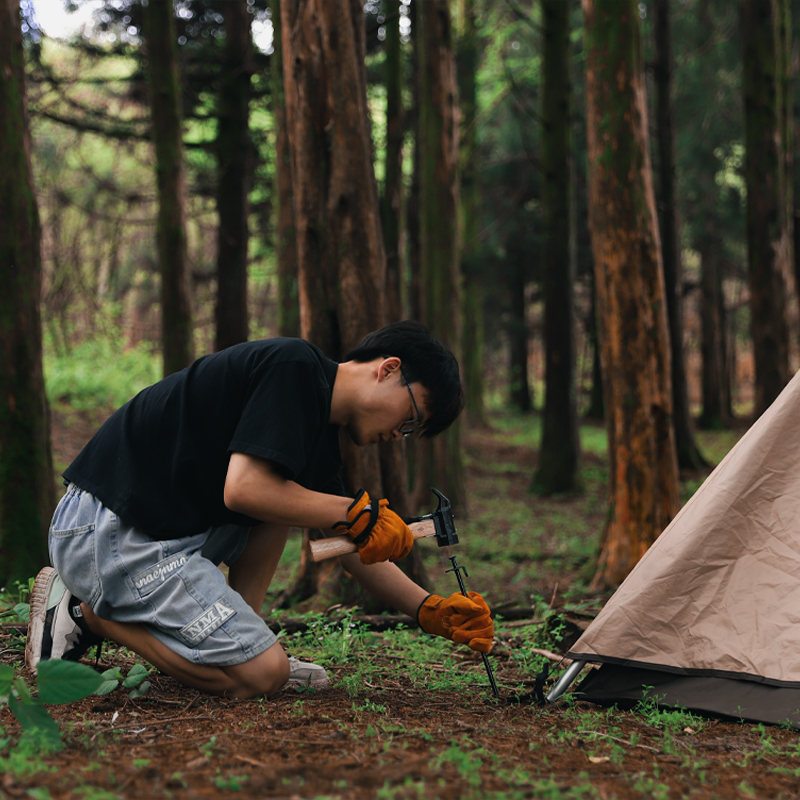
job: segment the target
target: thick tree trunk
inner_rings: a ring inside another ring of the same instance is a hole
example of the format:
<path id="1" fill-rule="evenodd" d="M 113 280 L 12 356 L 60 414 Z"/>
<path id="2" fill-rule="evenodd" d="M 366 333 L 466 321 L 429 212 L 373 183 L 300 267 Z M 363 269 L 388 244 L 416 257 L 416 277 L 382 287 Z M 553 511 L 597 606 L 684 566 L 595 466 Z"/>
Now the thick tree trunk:
<path id="1" fill-rule="evenodd" d="M 480 234 L 480 185 L 477 164 L 478 147 L 477 132 L 477 73 L 482 42 L 477 25 L 478 15 L 474 0 L 460 0 L 459 12 L 460 22 L 457 61 L 460 114 L 460 196 L 461 272 L 463 283 L 463 317 L 462 366 L 465 395 L 465 414 L 470 427 L 485 426 L 483 343 L 484 334 L 483 317 L 483 251 Z"/>
<path id="2" fill-rule="evenodd" d="M 683 340 L 682 269 L 678 232 L 675 178 L 674 131 L 671 94 L 673 67 L 669 0 L 654 0 L 655 77 L 659 197 L 658 208 L 671 347 L 673 403 L 673 419 L 679 468 L 694 470 L 709 466 L 696 443 L 689 403 Z"/>
<path id="3" fill-rule="evenodd" d="M 545 402 L 542 420 L 542 434 L 538 465 L 531 487 L 536 493 L 547 494 L 576 490 L 579 485 L 580 445 L 579 441 L 575 371 L 574 259 L 571 244 L 571 164 L 572 160 L 569 67 L 569 3 L 558 0 L 542 0 L 543 37 L 542 158 L 542 193 L 544 248 L 543 280 L 544 286 Z"/>
<path id="4" fill-rule="evenodd" d="M 458 98 L 455 60 L 452 43 L 452 26 L 447 0 L 428 0 L 417 4 L 419 75 L 419 114 L 420 222 L 421 271 L 420 282 L 422 320 L 460 358 L 461 321 L 458 219 Z M 448 497 L 461 516 L 466 513 L 466 493 L 461 440 L 461 421 L 457 422 L 431 442 L 423 440 L 419 451 L 430 451 L 430 456 L 419 459 L 418 479 L 424 475 L 424 492 L 433 484 Z"/>
<path id="5" fill-rule="evenodd" d="M 790 378 L 789 308 L 793 301 L 793 277 L 784 174 L 784 149 L 779 65 L 783 60 L 778 16 L 784 0 L 740 0 L 739 6 L 743 49 L 743 78 L 745 113 L 745 179 L 747 190 L 747 229 L 751 324 L 755 365 L 755 415 L 761 414 L 778 395 Z"/>
<path id="6" fill-rule="evenodd" d="M 152 115 L 152 135 L 155 149 L 158 199 L 159 204 L 157 226 L 158 257 L 161 279 L 162 331 L 164 374 L 168 375 L 189 365 L 193 359 L 194 352 L 186 229 L 186 195 L 181 126 L 181 107 L 172 0 L 151 0 L 146 6 L 144 30 L 147 48 Z"/>
<path id="7" fill-rule="evenodd" d="M 230 0 L 222 4 L 226 36 L 219 95 L 217 154 L 219 170 L 217 204 L 219 219 L 217 265 L 216 332 L 215 349 L 220 350 L 248 339 L 248 293 L 247 289 L 249 192 L 251 187 L 251 143 L 249 133 L 249 110 L 252 61 L 249 13 L 246 0 Z"/>
<path id="8" fill-rule="evenodd" d="M 587 49 L 587 112 L 590 171 L 589 208 L 595 267 L 610 460 L 610 515 L 602 539 L 597 571 L 592 584 L 594 589 L 608 589 L 620 583 L 674 516 L 679 508 L 678 470 L 671 416 L 670 350 L 664 284 L 647 137 L 647 123 L 638 8 L 635 0 L 583 0 Z"/>
<path id="9" fill-rule="evenodd" d="M 276 134 L 275 154 L 276 178 L 274 205 L 275 213 L 275 245 L 277 264 L 278 322 L 278 335 L 288 337 L 300 337 L 300 314 L 298 292 L 298 272 L 291 165 L 286 119 L 282 55 L 282 34 L 280 4 L 279 0 L 270 0 L 273 26 L 273 53 L 271 59 L 272 108 Z"/>
<path id="10" fill-rule="evenodd" d="M 403 297 L 401 272 L 401 233 L 403 194 L 403 180 L 402 167 L 405 124 L 402 95 L 402 56 L 400 34 L 400 0 L 385 3 L 385 13 L 388 19 L 386 26 L 386 38 L 384 44 L 385 60 L 386 112 L 386 139 L 383 192 L 381 196 L 381 219 L 386 260 L 386 298 L 387 320 L 391 322 L 403 319 Z"/>
<path id="11" fill-rule="evenodd" d="M 16 0 L 0 0 L 0 287 L 0 477 L 0 585 L 9 586 L 33 576 L 47 561 L 47 532 L 55 501 L 48 409 L 42 368 L 40 223 L 32 177 L 23 52 L 19 5 Z"/>
<path id="12" fill-rule="evenodd" d="M 299 274 L 301 334 L 318 345 L 332 358 L 339 359 L 368 333 L 386 323 L 385 289 L 386 275 L 377 186 L 374 176 L 366 97 L 364 10 L 358 0 L 300 0 L 281 4 L 281 13 L 286 116 L 291 161 Z M 384 496 L 378 448 L 357 448 L 343 435 L 344 479 L 350 492 L 364 486 L 374 498 Z M 299 579 L 319 587 L 320 578 L 331 579 L 328 568 L 315 568 L 311 581 L 306 573 L 313 568 L 308 562 Z"/>

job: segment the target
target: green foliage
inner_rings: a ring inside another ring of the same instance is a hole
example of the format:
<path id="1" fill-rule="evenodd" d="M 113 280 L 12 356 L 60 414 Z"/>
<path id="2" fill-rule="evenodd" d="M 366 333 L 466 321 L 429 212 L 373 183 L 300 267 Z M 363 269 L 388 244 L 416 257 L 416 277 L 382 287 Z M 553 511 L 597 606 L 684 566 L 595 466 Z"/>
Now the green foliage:
<path id="1" fill-rule="evenodd" d="M 97 409 L 111 409 L 121 406 L 142 389 L 160 379 L 160 360 L 147 345 L 126 347 L 121 336 L 117 333 L 85 340 L 76 345 L 67 352 L 60 351 L 55 348 L 50 337 L 45 338 L 44 369 L 47 394 L 51 403 L 63 403 L 78 411 L 89 411 Z"/>
<path id="2" fill-rule="evenodd" d="M 57 724 L 45 707 L 44 703 L 55 704 L 74 702 L 95 692 L 102 683 L 102 677 L 92 669 L 79 663 L 57 660 L 40 662 L 36 679 L 39 697 L 34 698 L 29 687 L 21 677 L 14 678 L 13 666 L 0 664 L 0 702 L 6 702 L 25 732 L 35 731 L 39 734 L 44 745 L 52 751 L 61 748 L 61 735 Z"/>

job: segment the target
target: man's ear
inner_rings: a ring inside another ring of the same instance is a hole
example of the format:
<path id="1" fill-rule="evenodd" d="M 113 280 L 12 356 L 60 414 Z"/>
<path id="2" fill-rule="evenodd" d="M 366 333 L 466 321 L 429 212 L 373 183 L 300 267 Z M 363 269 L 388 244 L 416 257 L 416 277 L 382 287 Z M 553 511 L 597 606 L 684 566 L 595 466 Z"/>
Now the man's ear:
<path id="1" fill-rule="evenodd" d="M 383 359 L 379 366 L 379 379 L 391 377 L 391 375 L 399 370 L 401 363 L 401 359 L 397 357 L 391 356 Z"/>

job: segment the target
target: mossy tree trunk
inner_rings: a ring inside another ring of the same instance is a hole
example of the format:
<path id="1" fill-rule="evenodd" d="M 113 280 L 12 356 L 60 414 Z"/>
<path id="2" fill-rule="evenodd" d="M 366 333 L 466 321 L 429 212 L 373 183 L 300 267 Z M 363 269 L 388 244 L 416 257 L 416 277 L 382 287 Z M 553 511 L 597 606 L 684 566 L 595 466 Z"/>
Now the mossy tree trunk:
<path id="1" fill-rule="evenodd" d="M 386 323 L 386 264 L 379 213 L 378 190 L 373 168 L 366 95 L 365 53 L 366 49 L 363 8 L 358 0 L 295 0 L 281 4 L 282 55 L 287 129 L 292 173 L 299 282 L 301 336 L 318 344 L 329 357 L 339 359 L 368 333 Z M 378 448 L 356 448 L 345 435 L 342 439 L 346 486 L 353 493 L 362 486 L 374 497 L 384 496 Z M 320 566 L 304 560 L 297 585 L 308 593 L 312 585 L 318 595 L 314 604 L 324 604 L 332 598 L 342 600 L 338 566 L 327 563 Z M 325 593 L 325 586 L 338 594 Z"/>
<path id="2" fill-rule="evenodd" d="M 0 0 L 0 287 L 0 477 L 0 585 L 8 586 L 33 576 L 47 561 L 47 532 L 55 501 L 48 409 L 42 368 L 40 223 L 32 177 L 20 11 L 18 0 Z"/>
<path id="3" fill-rule="evenodd" d="M 275 222 L 275 244 L 277 264 L 278 322 L 278 335 L 288 337 L 300 337 L 297 252 L 294 217 L 294 200 L 292 188 L 291 163 L 286 122 L 282 53 L 282 38 L 280 0 L 270 0 L 273 28 L 273 53 L 270 60 L 273 120 L 275 127 L 275 153 L 276 181 L 274 202 Z"/>
<path id="4" fill-rule="evenodd" d="M 679 510 L 679 487 L 674 435 L 671 423 L 672 406 L 669 335 L 657 220 L 648 147 L 641 37 L 638 6 L 635 0 L 583 0 L 587 59 L 587 121 L 590 171 L 589 192 L 590 225 L 594 258 L 610 464 L 609 515 L 602 539 L 597 570 L 592 583 L 594 590 L 614 587 L 624 578 Z"/>
<path id="5" fill-rule="evenodd" d="M 543 267 L 544 307 L 545 391 L 539 461 L 531 488 L 540 495 L 577 490 L 580 484 L 579 464 L 580 456 L 575 368 L 576 337 L 573 287 L 575 274 L 571 224 L 571 165 L 572 159 L 569 24 L 570 3 L 562 0 L 542 0 L 543 38 L 542 151 L 542 188 L 544 259 Z"/>
<path id="6" fill-rule="evenodd" d="M 479 28 L 479 13 L 474 0 L 460 0 L 457 57 L 458 83 L 460 114 L 459 171 L 460 254 L 463 285 L 462 368 L 465 393 L 465 414 L 470 427 L 485 426 L 483 343 L 484 335 L 483 308 L 484 250 L 481 239 L 480 204 L 480 180 L 478 166 L 477 75 L 482 44 Z"/>
<path id="7" fill-rule="evenodd" d="M 249 232 L 248 228 L 249 202 L 253 158 L 249 130 L 250 87 L 252 71 L 251 17 L 246 0 L 229 0 L 221 5 L 224 17 L 225 37 L 219 95 L 217 150 L 218 168 L 217 206 L 219 218 L 217 264 L 217 292 L 215 310 L 216 332 L 215 349 L 219 350 L 248 340 L 248 291 L 247 280 Z"/>
<path id="8" fill-rule="evenodd" d="M 673 419 L 679 468 L 694 470 L 709 466 L 697 444 L 690 412 L 684 352 L 682 292 L 683 273 L 678 235 L 674 131 L 672 107 L 672 83 L 673 65 L 669 0 L 653 0 L 655 51 L 654 78 L 656 101 L 656 136 L 658 159 L 658 211 L 670 333 L 673 395 Z"/>
<path id="9" fill-rule="evenodd" d="M 186 226 L 186 192 L 182 142 L 181 105 L 173 5 L 172 0 L 151 0 L 144 8 L 144 30 L 147 52 L 152 118 L 152 137 L 155 149 L 158 201 L 157 234 L 158 263 L 161 276 L 161 309 L 164 375 L 168 375 L 190 365 L 194 355 L 189 264 L 188 260 Z"/>
<path id="10" fill-rule="evenodd" d="M 790 305 L 794 305 L 789 219 L 786 197 L 789 188 L 785 179 L 786 128 L 783 122 L 785 96 L 782 90 L 783 38 L 780 32 L 785 0 L 740 0 L 739 6 L 743 52 L 743 80 L 745 115 L 745 180 L 747 192 L 746 213 L 751 326 L 755 366 L 755 414 L 760 415 L 778 395 L 790 378 Z"/>
<path id="11" fill-rule="evenodd" d="M 420 291 L 422 320 L 436 336 L 446 343 L 460 360 L 461 328 L 461 304 L 458 217 L 458 159 L 459 145 L 457 77 L 453 41 L 452 21 L 447 0 L 427 0 L 417 3 L 419 135 L 416 145 L 419 149 L 420 189 Z M 424 440 L 418 443 L 417 497 L 427 504 L 428 488 L 433 484 L 448 497 L 459 515 L 466 514 L 466 493 L 461 438 L 461 421 L 459 420 L 432 441 Z"/>

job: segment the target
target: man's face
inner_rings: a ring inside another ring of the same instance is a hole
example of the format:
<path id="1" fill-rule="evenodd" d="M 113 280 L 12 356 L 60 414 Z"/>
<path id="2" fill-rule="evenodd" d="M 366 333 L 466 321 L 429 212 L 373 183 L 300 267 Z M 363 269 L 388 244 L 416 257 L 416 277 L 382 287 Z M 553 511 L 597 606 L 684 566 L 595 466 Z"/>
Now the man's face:
<path id="1" fill-rule="evenodd" d="M 379 367 L 374 381 L 364 396 L 359 412 L 355 414 L 347 428 L 349 435 L 358 446 L 400 440 L 406 431 L 420 426 L 426 415 L 425 399 L 427 393 L 420 382 L 405 385 L 398 359 L 386 359 Z"/>

